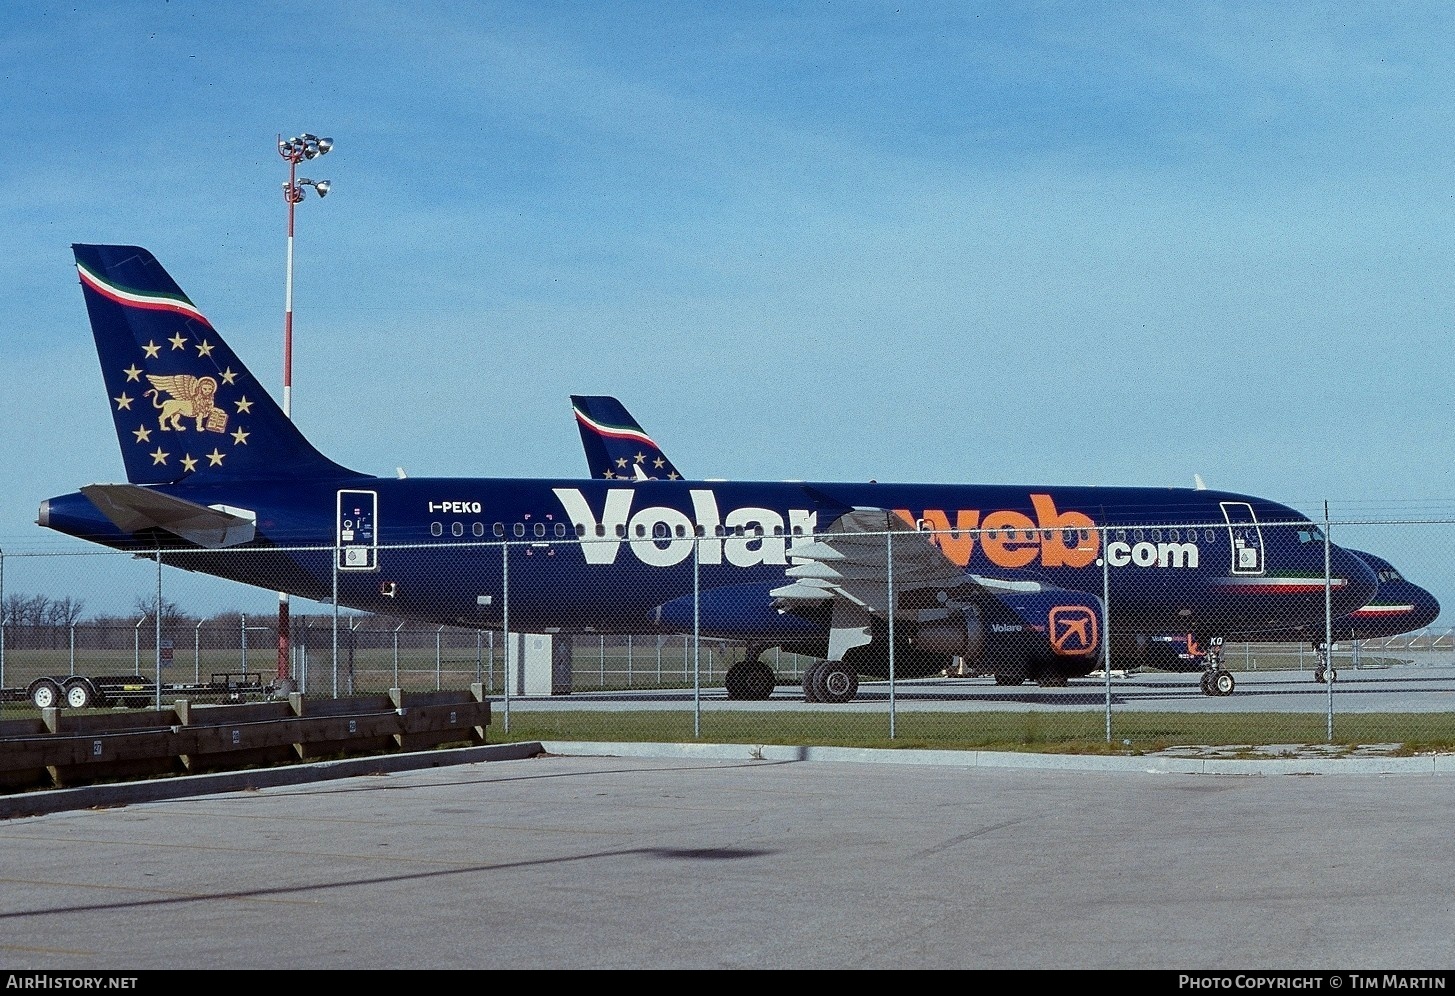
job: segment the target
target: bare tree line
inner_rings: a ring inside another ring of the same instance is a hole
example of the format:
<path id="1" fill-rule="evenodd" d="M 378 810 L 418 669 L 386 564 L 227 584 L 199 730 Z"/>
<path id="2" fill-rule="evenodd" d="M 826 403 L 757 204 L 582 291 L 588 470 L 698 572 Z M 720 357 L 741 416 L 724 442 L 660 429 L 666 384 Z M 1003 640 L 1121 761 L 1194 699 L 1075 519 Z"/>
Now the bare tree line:
<path id="1" fill-rule="evenodd" d="M 85 616 L 85 600 L 8 592 L 0 603 L 0 623 L 3 627 L 4 646 L 12 650 L 66 648 L 73 637 L 92 649 L 131 647 L 138 638 L 143 645 L 152 646 L 156 635 L 156 595 L 135 597 L 133 611 L 127 614 L 106 613 Z M 268 631 L 256 635 L 260 647 L 276 633 L 276 617 L 271 614 L 250 615 L 234 610 L 205 615 L 186 612 L 165 597 L 161 602 L 161 624 L 164 639 L 211 648 L 237 647 L 242 629 Z M 348 634 L 394 632 L 401 620 L 382 615 L 350 614 L 345 627 Z M 290 628 L 297 643 L 309 633 L 332 628 L 333 615 L 293 614 Z M 410 635 L 433 634 L 436 628 L 421 625 L 411 628 Z M 455 632 L 474 632 L 454 627 L 446 627 Z"/>

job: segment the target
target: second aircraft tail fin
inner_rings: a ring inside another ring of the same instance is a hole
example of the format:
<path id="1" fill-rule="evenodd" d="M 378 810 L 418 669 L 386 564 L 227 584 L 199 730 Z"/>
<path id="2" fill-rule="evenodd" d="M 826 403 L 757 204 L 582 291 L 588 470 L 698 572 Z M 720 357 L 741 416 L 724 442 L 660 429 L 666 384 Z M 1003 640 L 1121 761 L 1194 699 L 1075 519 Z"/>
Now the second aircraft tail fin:
<path id="1" fill-rule="evenodd" d="M 607 396 L 573 396 L 571 400 L 592 478 L 681 480 L 683 476 L 616 398 Z"/>

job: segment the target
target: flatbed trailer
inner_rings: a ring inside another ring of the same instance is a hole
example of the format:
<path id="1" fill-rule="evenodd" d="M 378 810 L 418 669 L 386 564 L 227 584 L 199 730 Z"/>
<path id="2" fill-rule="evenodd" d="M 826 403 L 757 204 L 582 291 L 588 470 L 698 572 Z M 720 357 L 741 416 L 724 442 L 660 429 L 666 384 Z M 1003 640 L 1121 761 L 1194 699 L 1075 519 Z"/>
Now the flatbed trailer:
<path id="1" fill-rule="evenodd" d="M 159 698 L 158 684 L 144 675 L 125 675 L 54 675 L 37 677 L 24 688 L 0 689 L 0 701 L 29 701 L 38 708 L 68 707 L 76 709 L 117 707 L 143 708 L 155 703 Z M 236 701 L 251 697 L 264 697 L 272 694 L 274 686 L 265 682 L 262 672 L 225 672 L 212 674 L 208 682 L 162 683 L 159 694 L 164 697 L 215 697 Z"/>

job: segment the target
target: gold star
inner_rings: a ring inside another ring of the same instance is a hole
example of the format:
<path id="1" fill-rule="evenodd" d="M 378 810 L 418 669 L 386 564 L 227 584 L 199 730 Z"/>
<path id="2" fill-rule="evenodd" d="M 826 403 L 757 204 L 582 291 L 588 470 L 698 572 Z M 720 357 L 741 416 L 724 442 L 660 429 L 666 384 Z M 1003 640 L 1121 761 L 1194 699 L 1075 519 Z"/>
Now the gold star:
<path id="1" fill-rule="evenodd" d="M 624 458 L 619 458 L 615 461 L 618 467 L 625 467 L 628 461 Z"/>
<path id="2" fill-rule="evenodd" d="M 196 347 L 199 354 L 199 358 L 209 356 L 214 347 L 208 342 L 205 340 Z"/>
<path id="3" fill-rule="evenodd" d="M 239 401 L 235 402 L 236 408 L 239 413 L 249 413 L 253 403 L 243 396 Z"/>
<path id="4" fill-rule="evenodd" d="M 670 472 L 667 479 L 673 480 L 677 480 L 679 475 L 675 472 Z"/>
<path id="5" fill-rule="evenodd" d="M 634 456 L 635 463 L 640 464 L 644 462 L 645 458 L 645 454 L 639 452 Z"/>
<path id="6" fill-rule="evenodd" d="M 240 428 L 238 428 L 232 435 L 235 445 L 245 445 L 249 433 Z"/>
<path id="7" fill-rule="evenodd" d="M 213 452 L 207 455 L 209 462 L 209 466 L 221 466 L 223 462 L 225 455 L 214 448 Z"/>
<path id="8" fill-rule="evenodd" d="M 124 393 L 113 400 L 117 403 L 118 410 L 129 409 L 131 403 L 133 399 Z"/>
<path id="9" fill-rule="evenodd" d="M 159 447 L 149 455 L 153 458 L 154 465 L 164 465 L 169 455 Z"/>
<path id="10" fill-rule="evenodd" d="M 150 431 L 146 426 L 142 426 L 132 431 L 136 438 L 137 443 L 143 443 L 149 441 L 150 437 Z"/>
<path id="11" fill-rule="evenodd" d="M 130 368 L 125 369 L 123 372 L 126 374 L 128 382 L 133 381 L 138 381 L 142 371 L 133 364 Z"/>
<path id="12" fill-rule="evenodd" d="M 179 350 L 184 348 L 187 340 L 180 332 L 176 332 L 169 340 L 171 342 L 173 351 Z"/>
<path id="13" fill-rule="evenodd" d="M 603 477 L 606 479 L 614 479 L 616 476 L 612 470 L 608 468 L 604 473 Z"/>
<path id="14" fill-rule="evenodd" d="M 653 462 L 653 466 L 656 468 L 662 468 L 665 464 L 665 459 L 659 455 Z"/>
<path id="15" fill-rule="evenodd" d="M 221 376 L 224 384 L 231 385 L 237 376 L 238 375 L 229 368 L 222 372 Z"/>
<path id="16" fill-rule="evenodd" d="M 146 358 L 157 358 L 160 348 L 154 341 L 150 341 L 147 345 L 143 347 L 146 354 Z"/>
<path id="17" fill-rule="evenodd" d="M 197 462 L 196 458 L 191 457 L 189 453 L 182 460 L 184 472 L 191 472 L 195 470 Z"/>

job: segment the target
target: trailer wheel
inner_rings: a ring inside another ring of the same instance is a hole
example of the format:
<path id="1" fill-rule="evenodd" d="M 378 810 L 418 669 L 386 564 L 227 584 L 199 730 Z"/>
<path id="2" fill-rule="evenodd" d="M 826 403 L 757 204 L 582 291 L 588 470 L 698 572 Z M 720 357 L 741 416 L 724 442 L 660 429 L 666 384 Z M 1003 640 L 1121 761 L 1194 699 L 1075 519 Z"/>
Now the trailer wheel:
<path id="1" fill-rule="evenodd" d="M 74 709 L 82 709 L 91 707 L 95 702 L 95 696 L 93 690 L 85 680 L 77 680 L 68 683 L 65 688 L 65 698 L 67 706 Z"/>
<path id="2" fill-rule="evenodd" d="M 37 680 L 29 687 L 29 693 L 32 703 L 38 708 L 43 709 L 57 707 L 61 700 L 61 690 L 59 685 L 51 679 L 46 678 Z"/>

